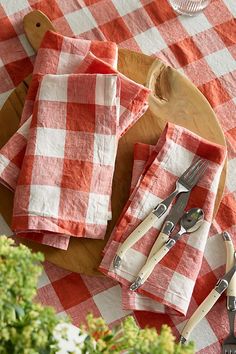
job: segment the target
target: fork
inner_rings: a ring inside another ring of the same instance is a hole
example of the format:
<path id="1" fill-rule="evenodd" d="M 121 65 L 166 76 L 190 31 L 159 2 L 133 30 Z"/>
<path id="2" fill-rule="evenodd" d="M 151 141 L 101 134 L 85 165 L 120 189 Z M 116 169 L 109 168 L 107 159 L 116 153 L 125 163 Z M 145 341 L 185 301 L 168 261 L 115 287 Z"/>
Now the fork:
<path id="1" fill-rule="evenodd" d="M 230 330 L 229 334 L 223 342 L 222 347 L 222 354 L 236 354 L 236 338 L 234 333 L 234 329 L 236 310 L 236 276 L 234 275 L 230 282 L 229 286 L 227 290 L 227 310 L 229 322 Z M 222 235 L 224 241 L 225 241 L 227 258 L 226 265 L 226 270 L 227 270 L 232 266 L 233 262 L 234 246 L 232 240 L 230 236 L 226 231 Z"/>
<path id="2" fill-rule="evenodd" d="M 236 309 L 232 310 L 228 310 L 228 315 L 230 327 L 230 332 L 227 338 L 223 341 L 222 348 L 222 354 L 236 354 L 236 338 L 234 334 L 234 330 L 235 316 L 236 312 L 235 314 Z"/>
<path id="3" fill-rule="evenodd" d="M 144 236 L 144 235 L 156 222 L 167 210 L 174 199 L 179 193 L 185 192 L 189 192 L 196 184 L 204 173 L 207 167 L 208 163 L 207 161 L 201 158 L 196 158 L 187 170 L 180 176 L 176 182 L 176 186 L 174 191 L 164 200 L 155 207 L 149 214 L 138 226 L 128 237 L 118 249 L 113 262 L 113 267 L 117 270 L 120 266 L 123 258 L 128 249 L 132 247 L 136 242 Z"/>

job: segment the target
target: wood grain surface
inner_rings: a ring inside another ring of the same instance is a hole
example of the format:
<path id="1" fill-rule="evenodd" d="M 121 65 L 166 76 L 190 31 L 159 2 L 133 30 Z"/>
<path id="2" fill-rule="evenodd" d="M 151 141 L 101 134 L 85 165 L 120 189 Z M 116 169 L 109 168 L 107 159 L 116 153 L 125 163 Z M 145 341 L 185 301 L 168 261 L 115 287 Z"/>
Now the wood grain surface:
<path id="1" fill-rule="evenodd" d="M 124 49 L 119 49 L 118 70 L 128 77 L 151 88 L 153 93 L 150 97 L 148 110 L 140 120 L 120 139 L 113 182 L 112 201 L 112 209 L 113 217 L 108 226 L 105 240 L 98 240 L 71 238 L 69 247 L 67 251 L 59 250 L 27 241 L 23 241 L 34 250 L 40 250 L 45 254 L 45 258 L 58 265 L 69 270 L 90 275 L 101 274 L 96 270 L 101 260 L 101 253 L 122 210 L 128 198 L 131 178 L 133 159 L 133 147 L 135 142 L 141 142 L 155 145 L 167 121 L 183 126 L 203 137 L 211 141 L 226 146 L 224 135 L 213 111 L 208 102 L 200 92 L 186 77 L 157 59 L 149 56 Z M 0 146 L 3 146 L 18 126 L 30 78 L 26 79 L 12 94 L 5 104 L 0 113 Z M 47 29 L 53 29 L 53 25 L 47 17 L 39 11 L 34 11 L 24 17 L 24 26 L 26 34 L 33 48 L 37 50 L 44 34 Z M 4 187 L 0 186 L 0 211 L 10 226 L 12 212 L 13 194 Z M 226 164 L 221 177 L 215 208 L 216 214 L 221 198 L 225 183 L 226 169 Z"/>

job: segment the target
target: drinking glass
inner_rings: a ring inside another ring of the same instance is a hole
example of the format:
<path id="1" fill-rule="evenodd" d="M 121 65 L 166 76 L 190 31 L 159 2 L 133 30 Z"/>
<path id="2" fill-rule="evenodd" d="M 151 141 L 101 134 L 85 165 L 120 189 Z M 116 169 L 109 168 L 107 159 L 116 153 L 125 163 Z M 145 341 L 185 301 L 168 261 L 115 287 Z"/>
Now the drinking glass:
<path id="1" fill-rule="evenodd" d="M 169 0 L 169 2 L 174 10 L 178 13 L 185 15 L 192 16 L 196 15 L 198 13 L 204 9 L 210 2 L 210 0 Z"/>

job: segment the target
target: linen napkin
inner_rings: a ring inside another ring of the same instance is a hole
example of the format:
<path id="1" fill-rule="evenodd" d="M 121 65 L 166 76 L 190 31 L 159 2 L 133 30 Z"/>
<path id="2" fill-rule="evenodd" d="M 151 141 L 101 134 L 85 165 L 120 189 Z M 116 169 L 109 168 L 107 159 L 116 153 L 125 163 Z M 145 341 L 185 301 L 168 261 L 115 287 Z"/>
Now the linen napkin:
<path id="1" fill-rule="evenodd" d="M 77 36 L 71 38 L 52 31 L 47 31 L 44 36 L 37 53 L 33 72 L 32 81 L 29 88 L 22 113 L 21 122 L 22 123 L 29 118 L 33 111 L 34 103 L 38 89 L 39 84 L 43 76 L 47 74 L 66 74 L 73 73 L 89 51 L 97 57 L 110 64 L 115 68 L 117 67 L 118 53 L 117 45 L 113 42 L 105 41 L 96 41 L 84 40 Z"/>
<path id="2" fill-rule="evenodd" d="M 140 177 L 135 177 L 137 183 L 125 208 L 122 217 L 113 231 L 109 245 L 105 249 L 105 255 L 99 268 L 102 272 L 119 281 L 123 287 L 123 304 L 125 308 L 139 309 L 161 312 L 166 312 L 166 307 L 170 311 L 185 315 L 187 311 L 196 279 L 200 269 L 205 245 L 211 222 L 217 189 L 225 157 L 225 148 L 210 142 L 192 133 L 185 128 L 168 123 L 157 144 L 154 148 L 145 164 Z M 176 180 L 188 167 L 196 156 L 207 159 L 209 163 L 207 171 L 192 191 L 187 208 L 200 207 L 204 210 L 205 219 L 201 228 L 192 234 L 183 236 L 163 260 L 157 265 L 149 278 L 137 292 L 150 298 L 152 302 L 145 299 L 140 303 L 140 298 L 128 291 L 128 287 L 134 280 L 139 270 L 144 264 L 166 216 L 162 216 L 151 230 L 126 253 L 120 269 L 114 271 L 112 264 L 116 251 L 120 245 L 125 239 L 160 201 L 168 196 L 174 188 Z M 157 307 L 154 306 L 153 300 L 157 301 Z M 148 155 L 146 148 L 144 154 Z M 140 170 L 141 164 L 139 159 Z"/>
<path id="3" fill-rule="evenodd" d="M 77 39 L 76 44 L 71 42 L 76 40 L 50 32 L 48 32 L 43 40 L 42 47 L 39 51 L 37 58 L 32 82 L 26 102 L 22 120 L 26 119 L 27 115 L 32 111 L 32 104 L 34 101 L 38 86 L 44 74 L 51 70 L 62 72 L 71 70 L 71 54 L 66 56 L 68 64 L 65 59 L 61 60 L 61 52 L 58 60 L 58 51 L 63 50 L 68 52 L 72 52 L 73 64 L 75 68 L 76 61 L 74 57 L 78 50 L 79 61 L 88 48 L 98 51 L 101 57 L 114 65 L 116 64 L 117 53 L 114 49 L 114 43 L 111 43 L 111 49 L 107 43 L 102 45 L 102 51 L 99 46 L 99 42 L 82 41 Z M 121 135 L 144 113 L 147 108 L 147 99 L 149 91 L 141 85 L 137 84 L 121 75 L 121 86 L 122 98 L 121 96 L 122 112 L 119 119 L 118 128 L 116 132 L 116 139 Z M 17 142 L 19 136 L 23 134 L 21 128 L 10 140 L 2 150 L 0 157 L 4 155 L 4 164 L 0 178 L 7 185 L 14 189 L 17 181 L 22 159 L 18 158 L 18 165 L 13 168 L 15 156 L 23 157 L 25 148 L 23 142 L 27 144 L 27 138 L 22 139 L 22 144 L 13 144 L 14 140 Z M 31 229 L 29 234 L 26 234 L 19 228 L 20 236 L 28 238 L 37 242 L 64 249 L 68 247 L 69 238 L 68 235 L 57 235 L 55 231 L 53 235 L 49 233 L 33 233 Z M 93 68 L 93 72 L 105 72 L 120 74 L 115 71 L 112 66 L 98 60 L 90 51 L 83 65 L 86 68 L 88 60 L 92 58 L 96 64 Z M 111 211 L 108 210 L 102 221 L 101 214 L 102 227 L 98 233 L 99 226 L 96 228 L 97 232 L 84 232 L 83 237 L 104 237 L 107 220 L 111 218 Z M 24 134 L 27 135 L 27 130 L 30 124 L 30 119 L 28 118 L 29 122 L 24 122 Z M 12 165 L 9 173 L 5 174 L 8 168 L 6 161 L 9 161 L 8 165 Z M 52 45 L 53 47 L 53 55 L 50 62 L 49 58 L 51 54 Z M 78 65 L 77 72 L 84 72 Z M 108 186 L 111 186 L 108 172 Z M 9 151 L 11 151 L 12 160 L 9 157 Z M 109 208 L 110 210 L 110 195 L 109 197 Z M 56 103 L 53 109 L 57 109 Z M 105 121 L 99 123 L 104 125 Z M 53 65 L 54 60 L 57 66 Z M 59 63 L 64 63 L 60 67 Z M 91 225 L 86 227 L 91 229 Z M 112 148 L 109 152 L 112 154 Z M 94 68 L 98 65 L 96 70 Z"/>
<path id="4" fill-rule="evenodd" d="M 0 151 L 0 182 L 10 189 L 15 190 L 25 152 L 27 142 L 28 132 L 31 121 L 35 98 L 37 93 L 39 84 L 44 75 L 50 73 L 71 73 L 74 67 L 77 67 L 89 50 L 111 65 L 115 67 L 117 66 L 118 51 L 115 43 L 111 42 L 91 41 L 82 39 L 78 37 L 66 37 L 52 31 L 48 31 L 45 35 L 38 51 L 35 63 L 32 79 L 25 102 L 21 119 L 21 126 L 4 147 Z M 54 238 L 49 234 L 35 233 L 31 232 L 30 235 L 21 233 L 20 236 L 34 241 L 40 243 L 63 249 L 67 249 L 69 242 L 69 237 L 60 235 L 58 238 L 54 233 Z"/>
<path id="5" fill-rule="evenodd" d="M 119 117 L 120 81 L 117 75 L 83 74 L 70 74 L 68 75 L 45 75 L 40 83 L 39 90 L 35 103 L 33 115 L 29 133 L 28 142 L 15 193 L 12 227 L 15 232 L 28 231 L 34 230 L 59 233 L 81 237 L 100 238 L 104 236 L 107 221 L 110 213 L 108 209 L 110 200 L 112 181 L 117 144 L 117 127 L 119 123 Z"/>
<path id="6" fill-rule="evenodd" d="M 1 182 L 13 190 L 15 189 L 25 150 L 27 143 L 28 130 L 30 125 L 31 119 L 28 124 L 26 122 L 32 115 L 36 96 L 38 91 L 39 84 L 45 74 L 66 74 L 73 73 L 74 68 L 77 68 L 89 51 L 93 52 L 95 55 L 115 67 L 117 66 L 118 53 L 116 44 L 112 42 L 92 41 L 86 40 L 76 37 L 72 38 L 61 35 L 52 31 L 47 31 L 43 39 L 37 54 L 32 79 L 25 101 L 21 119 L 21 126 L 17 132 L 9 141 L 4 148 L 0 150 L 0 176 Z"/>
<path id="7" fill-rule="evenodd" d="M 76 70 L 76 73 L 91 73 L 89 74 L 97 73 L 112 74 L 116 73 L 119 77 L 121 82 L 120 101 L 120 113 L 118 131 L 118 135 L 121 136 L 144 114 L 148 107 L 147 100 L 147 96 L 149 91 L 141 85 L 131 80 L 116 70 L 110 65 L 101 60 L 95 56 L 94 56 L 92 52 L 89 52 Z"/>

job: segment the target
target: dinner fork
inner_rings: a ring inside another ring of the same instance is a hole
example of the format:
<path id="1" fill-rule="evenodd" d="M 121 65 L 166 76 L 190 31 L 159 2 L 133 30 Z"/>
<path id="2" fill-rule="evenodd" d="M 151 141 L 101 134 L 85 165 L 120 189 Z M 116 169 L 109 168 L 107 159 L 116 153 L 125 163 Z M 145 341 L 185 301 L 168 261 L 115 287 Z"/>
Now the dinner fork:
<path id="1" fill-rule="evenodd" d="M 155 207 L 151 212 L 138 226 L 119 247 L 115 256 L 113 263 L 113 266 L 116 270 L 120 267 L 123 257 L 127 250 L 133 246 L 137 241 L 143 237 L 143 236 L 156 222 L 167 210 L 174 199 L 179 193 L 185 192 L 189 192 L 196 184 L 204 173 L 206 169 L 208 164 L 207 160 L 200 158 L 196 158 L 187 170 L 180 176 L 176 182 L 176 186 L 174 191 L 164 200 Z"/>
<path id="2" fill-rule="evenodd" d="M 236 354 L 236 338 L 234 332 L 235 315 L 236 309 L 232 310 L 228 310 L 228 315 L 230 327 L 230 332 L 227 338 L 223 341 L 222 348 L 222 354 Z"/>

